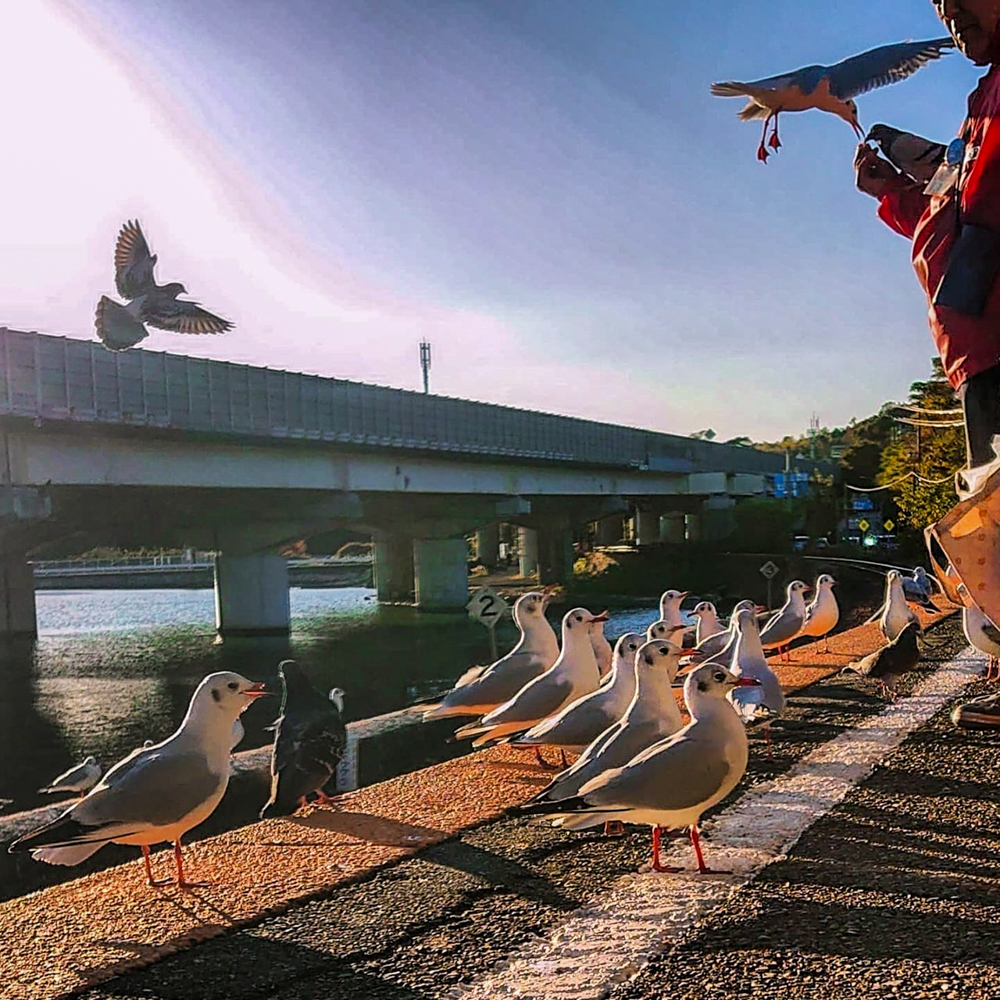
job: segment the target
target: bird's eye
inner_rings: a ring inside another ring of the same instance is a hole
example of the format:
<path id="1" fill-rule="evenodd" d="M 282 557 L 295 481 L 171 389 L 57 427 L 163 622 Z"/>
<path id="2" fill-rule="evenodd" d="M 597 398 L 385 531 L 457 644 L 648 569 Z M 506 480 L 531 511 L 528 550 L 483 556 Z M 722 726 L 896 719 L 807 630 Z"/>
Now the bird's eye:
<path id="1" fill-rule="evenodd" d="M 721 672 L 715 673 L 715 678 L 716 682 L 721 683 L 725 680 L 725 676 Z"/>
<path id="2" fill-rule="evenodd" d="M 228 688 L 233 691 L 237 691 L 239 686 L 237 682 L 231 682 L 228 684 Z"/>
<path id="3" fill-rule="evenodd" d="M 582 621 L 582 616 L 578 616 L 580 615 L 576 616 L 576 620 L 579 622 Z"/>
<path id="4" fill-rule="evenodd" d="M 662 655 L 666 655 L 670 652 L 669 651 L 668 647 L 664 646 L 665 647 L 659 647 L 659 653 Z"/>

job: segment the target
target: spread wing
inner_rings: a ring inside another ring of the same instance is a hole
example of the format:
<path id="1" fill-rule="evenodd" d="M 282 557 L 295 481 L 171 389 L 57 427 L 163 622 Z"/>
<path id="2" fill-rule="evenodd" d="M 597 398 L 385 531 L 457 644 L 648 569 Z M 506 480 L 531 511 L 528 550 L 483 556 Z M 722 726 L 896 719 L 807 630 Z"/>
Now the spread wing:
<path id="1" fill-rule="evenodd" d="M 115 267 L 115 280 L 117 289 L 122 298 L 133 299 L 149 291 L 153 286 L 153 269 L 157 258 L 150 254 L 149 248 L 138 221 L 127 221 L 122 227 L 116 242 L 114 259 Z"/>
<path id="2" fill-rule="evenodd" d="M 831 94 L 845 100 L 907 78 L 930 61 L 938 59 L 955 44 L 951 36 L 926 41 L 889 44 L 846 59 L 830 67 L 828 72 Z"/>
<path id="3" fill-rule="evenodd" d="M 825 67 L 818 65 L 811 65 L 791 72 L 748 82 L 730 81 L 712 84 L 711 93 L 716 96 L 730 97 L 741 96 L 753 96 L 755 92 L 764 91 L 780 92 L 795 88 L 807 94 L 813 91 L 824 73 Z"/>
<path id="4" fill-rule="evenodd" d="M 170 331 L 188 334 L 213 334 L 226 332 L 232 328 L 232 323 L 206 310 L 196 303 L 192 302 L 166 298 L 151 305 L 143 315 L 146 322 L 156 327 Z"/>

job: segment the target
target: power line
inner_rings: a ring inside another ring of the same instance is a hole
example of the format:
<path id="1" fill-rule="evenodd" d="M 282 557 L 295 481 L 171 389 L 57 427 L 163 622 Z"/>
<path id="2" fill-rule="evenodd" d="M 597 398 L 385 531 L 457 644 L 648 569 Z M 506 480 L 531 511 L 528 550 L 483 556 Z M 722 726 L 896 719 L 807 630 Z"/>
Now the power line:
<path id="1" fill-rule="evenodd" d="M 849 484 L 845 484 L 845 488 L 856 492 L 867 493 L 875 492 L 889 489 L 909 478 L 913 478 L 926 485 L 937 485 L 954 480 L 955 472 L 941 479 L 933 480 L 927 479 L 915 471 L 911 470 L 890 483 L 870 488 L 865 488 L 859 487 Z"/>

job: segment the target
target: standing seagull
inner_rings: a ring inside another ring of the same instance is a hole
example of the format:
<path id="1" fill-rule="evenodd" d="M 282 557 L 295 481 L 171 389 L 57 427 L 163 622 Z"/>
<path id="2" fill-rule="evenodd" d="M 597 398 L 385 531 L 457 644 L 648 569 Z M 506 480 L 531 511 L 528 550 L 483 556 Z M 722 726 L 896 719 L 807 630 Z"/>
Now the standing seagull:
<path id="1" fill-rule="evenodd" d="M 178 295 L 188 293 L 183 284 L 172 282 L 165 285 L 157 285 L 152 274 L 158 257 L 151 253 L 138 221 L 127 221 L 121 228 L 115 247 L 115 282 L 119 295 L 128 301 L 125 307 L 102 294 L 96 309 L 95 326 L 99 338 L 109 350 L 124 350 L 134 346 L 149 335 L 144 324 L 175 332 L 190 334 L 211 334 L 225 332 L 232 328 L 232 323 L 209 312 L 195 302 L 179 300 Z"/>
<path id="2" fill-rule="evenodd" d="M 722 629 L 715 605 L 709 601 L 701 601 L 694 608 L 692 613 L 697 619 L 695 634 L 695 647 L 699 645 L 710 636 L 719 633 Z"/>
<path id="3" fill-rule="evenodd" d="M 530 681 L 550 668 L 559 656 L 559 644 L 555 633 L 544 614 L 550 595 L 542 592 L 529 592 L 518 598 L 513 609 L 514 620 L 520 630 L 520 638 L 512 650 L 487 668 L 473 667 L 466 671 L 438 704 L 426 709 L 424 720 L 444 717 L 484 715 L 508 700 Z"/>
<path id="4" fill-rule="evenodd" d="M 756 615 L 758 607 L 754 602 L 747 600 L 742 600 L 734 606 L 726 629 L 707 636 L 696 645 L 695 652 L 711 659 L 713 663 L 719 663 L 729 668 L 735 651 L 738 634 L 736 626 L 738 616 L 741 611 L 748 610 Z"/>
<path id="5" fill-rule="evenodd" d="M 768 759 L 772 759 L 770 721 L 784 710 L 785 698 L 780 682 L 768 665 L 762 647 L 755 614 L 747 610 L 739 611 L 736 624 L 738 638 L 732 672 L 756 680 L 758 685 L 731 690 L 727 696 L 742 720 L 749 724 L 763 720 Z"/>
<path id="6" fill-rule="evenodd" d="M 665 621 L 670 625 L 687 625 L 681 611 L 681 602 L 689 595 L 689 591 L 681 592 L 670 588 L 662 594 L 660 600 L 660 620 Z"/>
<path id="7" fill-rule="evenodd" d="M 827 111 L 847 121 L 859 138 L 864 134 L 859 122 L 856 104 L 852 98 L 877 88 L 905 79 L 931 60 L 939 59 L 945 50 L 953 48 L 955 43 L 951 37 L 918 42 L 904 42 L 882 46 L 844 60 L 831 66 L 812 65 L 781 75 L 750 82 L 726 82 L 712 84 L 712 95 L 726 97 L 749 97 L 748 103 L 737 115 L 743 121 L 765 119 L 757 157 L 763 163 L 769 156 L 765 143 L 768 127 L 774 121 L 774 130 L 766 145 L 776 150 L 782 145 L 778 136 L 778 117 L 780 113 L 816 109 Z"/>
<path id="8" fill-rule="evenodd" d="M 71 792 L 77 794 L 85 793 L 95 786 L 101 778 L 102 770 L 95 756 L 88 756 L 81 762 L 60 775 L 38 791 L 46 794 Z"/>
<path id="9" fill-rule="evenodd" d="M 897 570 L 890 570 L 886 575 L 886 587 L 885 598 L 879 619 L 879 627 L 886 639 L 891 643 L 909 622 L 917 623 L 919 630 L 919 620 L 913 611 L 908 607 L 903 588 L 903 577 Z"/>
<path id="10" fill-rule="evenodd" d="M 806 607 L 806 615 L 801 632 L 802 636 L 822 638 L 824 642 L 824 651 L 829 653 L 828 635 L 836 626 L 839 620 L 839 607 L 833 591 L 836 581 L 830 574 L 821 574 L 816 581 L 814 600 Z"/>
<path id="11" fill-rule="evenodd" d="M 987 655 L 988 659 L 986 680 L 1000 680 L 1000 631 L 977 605 L 968 605 L 963 608 L 963 628 L 966 638 L 973 647 Z M 997 674 L 993 676 L 996 668 Z"/>
<path id="12" fill-rule="evenodd" d="M 231 672 L 216 672 L 205 677 L 194 692 L 186 716 L 175 733 L 163 742 L 133 752 L 113 767 L 92 790 L 55 821 L 11 843 L 9 852 L 30 851 L 35 859 L 58 865 L 77 865 L 109 842 L 141 846 L 148 885 L 163 885 L 152 878 L 149 845 L 172 840 L 179 887 L 190 886 L 184 876 L 180 838 L 211 815 L 225 794 L 230 775 L 230 747 L 234 722 L 256 697 L 267 694 L 265 686 Z"/>
<path id="13" fill-rule="evenodd" d="M 786 591 L 786 602 L 778 612 L 772 617 L 760 631 L 760 641 L 764 649 L 777 648 L 779 652 L 784 654 L 785 661 L 788 662 L 787 647 L 801 632 L 805 620 L 806 608 L 803 595 L 810 590 L 803 581 L 795 580 L 788 584 Z"/>
<path id="14" fill-rule="evenodd" d="M 344 691 L 334 687 L 326 697 L 314 688 L 299 665 L 294 660 L 285 660 L 278 667 L 283 689 L 280 715 L 275 725 L 275 738 L 271 760 L 271 796 L 260 812 L 261 819 L 292 813 L 299 805 L 305 805 L 310 794 L 317 793 L 321 802 L 329 801 L 324 787 L 334 775 L 347 747 L 347 734 L 343 719 Z"/>
<path id="15" fill-rule="evenodd" d="M 604 622 L 593 626 L 590 632 L 591 643 L 598 666 L 602 682 L 608 682 L 614 662 L 614 656 L 612 648 L 607 639 L 604 632 Z"/>
<path id="16" fill-rule="evenodd" d="M 674 735 L 650 747 L 623 766 L 606 771 L 585 784 L 574 798 L 525 806 L 523 812 L 555 814 L 555 824 L 575 831 L 613 820 L 652 825 L 652 869 L 661 872 L 675 872 L 680 870 L 662 865 L 659 855 L 661 830 L 688 827 L 700 874 L 712 874 L 702 855 L 697 826 L 703 813 L 728 795 L 742 778 L 748 762 L 748 745 L 744 726 L 725 698 L 734 687 L 757 684 L 753 679 L 737 677 L 719 666 L 703 665 L 689 675 L 684 687 L 684 696 L 692 721 Z"/>

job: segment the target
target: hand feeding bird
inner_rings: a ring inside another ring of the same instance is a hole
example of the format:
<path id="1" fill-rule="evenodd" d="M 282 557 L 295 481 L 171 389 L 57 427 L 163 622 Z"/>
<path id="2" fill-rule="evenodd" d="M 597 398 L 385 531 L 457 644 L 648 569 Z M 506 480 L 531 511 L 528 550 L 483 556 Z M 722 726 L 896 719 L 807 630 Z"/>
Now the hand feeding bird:
<path id="1" fill-rule="evenodd" d="M 176 282 L 157 285 L 152 274 L 158 258 L 151 253 L 138 221 L 128 221 L 121 228 L 115 247 L 115 282 L 119 295 L 128 302 L 124 306 L 105 296 L 101 296 L 96 309 L 95 324 L 97 335 L 107 349 L 117 351 L 133 347 L 148 336 L 145 324 L 169 331 L 188 334 L 212 334 L 226 332 L 232 328 L 232 323 L 202 308 L 197 302 L 178 300 L 177 295 L 188 293 L 183 284 Z"/>
<path id="2" fill-rule="evenodd" d="M 271 761 L 271 795 L 259 814 L 261 819 L 293 813 L 297 807 L 306 805 L 309 795 L 316 793 L 320 802 L 330 801 L 324 788 L 334 776 L 347 747 L 347 733 L 343 719 L 344 691 L 335 687 L 325 696 L 314 688 L 300 666 L 294 660 L 285 660 L 278 667 L 283 689 L 280 715 L 274 727 L 275 735 Z"/>
<path id="3" fill-rule="evenodd" d="M 931 179 L 945 157 L 946 145 L 884 124 L 874 124 L 863 139 L 865 143 L 875 142 L 879 147 L 883 155 L 898 169 L 917 182 L 926 183 Z"/>
<path id="4" fill-rule="evenodd" d="M 776 150 L 782 146 L 778 134 L 779 113 L 816 109 L 829 112 L 848 122 L 859 138 L 864 134 L 859 122 L 855 97 L 874 89 L 905 79 L 927 63 L 941 57 L 945 50 L 956 45 L 951 37 L 918 42 L 906 42 L 884 45 L 829 66 L 811 65 L 785 74 L 749 82 L 732 81 L 712 84 L 712 95 L 726 97 L 749 97 L 748 104 L 737 114 L 742 121 L 765 120 L 757 156 L 762 163 L 769 158 L 767 147 Z M 774 121 L 772 136 L 767 140 L 768 126 Z"/>

